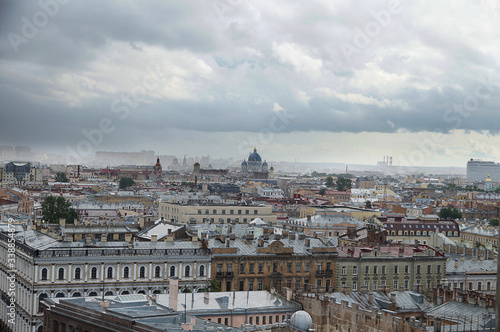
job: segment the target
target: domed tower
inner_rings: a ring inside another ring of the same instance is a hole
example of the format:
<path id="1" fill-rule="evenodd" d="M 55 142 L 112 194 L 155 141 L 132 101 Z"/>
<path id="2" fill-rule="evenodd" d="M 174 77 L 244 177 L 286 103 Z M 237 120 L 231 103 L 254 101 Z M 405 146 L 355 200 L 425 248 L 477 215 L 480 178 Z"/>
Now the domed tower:
<path id="1" fill-rule="evenodd" d="M 200 172 L 200 163 L 196 162 L 194 165 L 193 173 L 195 174 L 199 174 Z"/>
<path id="2" fill-rule="evenodd" d="M 291 316 L 290 322 L 290 326 L 294 328 L 304 332 L 309 330 L 312 324 L 312 319 L 310 315 L 305 311 L 301 310 L 296 312 Z"/>
<path id="3" fill-rule="evenodd" d="M 243 160 L 242 164 L 241 165 L 241 171 L 242 171 L 246 172 L 248 169 L 246 160 Z"/>
<path id="4" fill-rule="evenodd" d="M 265 160 L 262 164 L 262 172 L 268 172 L 268 165 L 266 161 Z"/>
<path id="5" fill-rule="evenodd" d="M 269 178 L 273 179 L 274 177 L 274 168 L 271 166 L 269 170 Z"/>
<path id="6" fill-rule="evenodd" d="M 485 181 L 485 190 L 488 191 L 492 191 L 493 189 L 493 183 L 491 178 L 489 174 L 487 178 Z"/>
<path id="7" fill-rule="evenodd" d="M 257 149 L 255 147 L 253 153 L 250 154 L 248 158 L 248 171 L 253 172 L 261 172 L 262 170 L 262 161 L 261 156 L 257 153 Z"/>

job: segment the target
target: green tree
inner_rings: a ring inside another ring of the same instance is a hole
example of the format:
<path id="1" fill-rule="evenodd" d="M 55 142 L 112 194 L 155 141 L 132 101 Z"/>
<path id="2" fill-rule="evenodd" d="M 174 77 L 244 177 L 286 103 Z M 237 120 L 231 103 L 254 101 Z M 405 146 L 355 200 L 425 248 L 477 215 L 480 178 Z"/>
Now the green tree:
<path id="1" fill-rule="evenodd" d="M 181 292 L 184 293 L 192 293 L 192 289 L 191 288 L 186 286 L 187 287 L 182 288 Z"/>
<path id="2" fill-rule="evenodd" d="M 47 196 L 42 204 L 42 215 L 44 220 L 50 223 L 58 223 L 60 218 L 65 218 L 68 223 L 71 223 L 78 218 L 78 214 L 76 210 L 71 207 L 71 203 L 61 196 L 57 197 L 51 196 Z"/>
<path id="3" fill-rule="evenodd" d="M 201 289 L 201 291 L 206 292 L 221 292 L 221 284 L 216 279 L 212 279 L 207 287 Z"/>
<path id="4" fill-rule="evenodd" d="M 121 178 L 120 179 L 119 188 L 121 189 L 125 189 L 134 185 L 135 183 L 133 179 L 129 177 L 123 177 Z"/>
<path id="5" fill-rule="evenodd" d="M 55 181 L 58 182 L 69 182 L 69 178 L 68 180 L 66 173 L 62 172 L 57 172 L 55 176 Z"/>
<path id="6" fill-rule="evenodd" d="M 326 191 L 326 188 L 323 188 L 319 190 L 319 194 L 321 195 L 325 195 Z"/>
<path id="7" fill-rule="evenodd" d="M 439 215 L 440 219 L 450 219 L 455 220 L 453 219 L 458 219 L 462 218 L 462 213 L 457 208 L 451 207 L 444 207 L 440 210 Z"/>
<path id="8" fill-rule="evenodd" d="M 495 219 L 497 218 L 490 220 L 489 223 L 490 225 L 495 226 L 499 226 L 499 219 Z"/>
<path id="9" fill-rule="evenodd" d="M 331 176 L 328 176 L 326 179 L 325 185 L 328 187 L 332 187 L 334 186 L 333 179 Z"/>
<path id="10" fill-rule="evenodd" d="M 367 200 L 365 203 L 365 208 L 371 208 L 372 206 L 371 201 Z"/>
<path id="11" fill-rule="evenodd" d="M 337 180 L 336 185 L 338 191 L 346 191 L 346 190 L 351 188 L 352 187 L 352 183 L 350 179 L 346 179 L 346 178 L 340 176 Z"/>

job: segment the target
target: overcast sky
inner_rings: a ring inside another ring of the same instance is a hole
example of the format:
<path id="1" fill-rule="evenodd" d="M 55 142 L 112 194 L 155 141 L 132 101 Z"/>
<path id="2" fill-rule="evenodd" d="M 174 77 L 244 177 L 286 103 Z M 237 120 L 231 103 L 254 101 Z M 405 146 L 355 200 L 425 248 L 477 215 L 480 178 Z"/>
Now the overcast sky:
<path id="1" fill-rule="evenodd" d="M 500 7 L 495 0 L 462 2 L 448 1 L 277 1 L 217 0 L 195 1 L 12 1 L 1 1 L 0 16 L 0 145 L 27 145 L 36 150 L 68 152 L 84 156 L 98 150 L 134 151 L 148 148 L 160 154 L 245 158 L 255 145 L 264 159 L 373 164 L 390 154 L 397 165 L 463 166 L 471 156 L 500 162 L 500 73 L 498 62 L 500 51 Z"/>

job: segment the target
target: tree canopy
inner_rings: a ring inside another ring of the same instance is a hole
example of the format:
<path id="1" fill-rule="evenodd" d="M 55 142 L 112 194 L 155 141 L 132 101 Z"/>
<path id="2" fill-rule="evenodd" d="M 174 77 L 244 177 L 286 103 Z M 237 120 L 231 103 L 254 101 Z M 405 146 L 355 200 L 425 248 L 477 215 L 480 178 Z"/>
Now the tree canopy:
<path id="1" fill-rule="evenodd" d="M 60 218 L 65 218 L 67 222 L 71 223 L 78 218 L 78 214 L 76 210 L 71 207 L 71 203 L 61 196 L 57 197 L 51 196 L 47 196 L 42 204 L 42 215 L 44 220 L 50 223 L 58 223 Z"/>
<path id="2" fill-rule="evenodd" d="M 489 223 L 491 226 L 499 226 L 499 219 L 495 219 L 497 218 L 490 220 Z"/>
<path id="3" fill-rule="evenodd" d="M 457 208 L 451 207 L 444 207 L 440 209 L 439 215 L 440 219 L 458 219 L 462 218 L 462 213 Z"/>
<path id="4" fill-rule="evenodd" d="M 207 287 L 203 288 L 202 291 L 207 292 L 220 292 L 221 290 L 221 286 L 220 282 L 215 279 L 212 279 Z"/>
<path id="5" fill-rule="evenodd" d="M 336 186 L 338 191 L 346 191 L 346 190 L 351 188 L 352 187 L 352 183 L 350 179 L 347 179 L 341 176 L 337 178 Z"/>
<path id="6" fill-rule="evenodd" d="M 58 182 L 69 182 L 69 178 L 68 180 L 66 173 L 62 172 L 57 172 L 55 176 L 55 181 Z"/>
<path id="7" fill-rule="evenodd" d="M 121 189 L 125 189 L 134 185 L 135 183 L 133 179 L 129 177 L 123 177 L 121 178 L 120 179 L 119 188 Z"/>
<path id="8" fill-rule="evenodd" d="M 331 176 L 328 176 L 326 179 L 325 185 L 328 187 L 332 187 L 334 186 L 333 179 Z"/>

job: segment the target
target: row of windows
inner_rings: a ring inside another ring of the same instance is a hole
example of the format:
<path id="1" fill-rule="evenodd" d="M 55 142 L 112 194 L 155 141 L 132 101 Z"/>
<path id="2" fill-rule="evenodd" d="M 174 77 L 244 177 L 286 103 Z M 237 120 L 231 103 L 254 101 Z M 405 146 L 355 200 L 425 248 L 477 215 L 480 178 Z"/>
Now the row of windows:
<path id="1" fill-rule="evenodd" d="M 76 267 L 74 271 L 74 280 L 82 280 L 82 271 L 80 267 Z M 90 279 L 98 279 L 98 267 L 92 267 L 90 271 Z M 57 272 L 57 280 L 65 280 L 65 268 L 59 268 Z M 106 271 L 106 278 L 110 279 L 114 278 L 114 267 L 108 267 Z M 126 279 L 130 278 L 130 268 L 126 266 L 123 269 L 123 273 L 122 278 Z M 42 268 L 41 273 L 41 280 L 48 280 L 48 268 Z M 146 278 L 146 267 L 142 265 L 139 269 L 139 278 Z M 156 266 L 154 270 L 154 278 L 161 278 L 161 266 Z M 184 277 L 191 277 L 191 268 L 189 265 L 184 267 Z M 199 268 L 199 276 L 204 278 L 205 274 L 205 266 L 201 265 Z M 170 272 L 169 276 L 174 277 L 176 273 L 176 267 L 171 265 L 169 272 Z"/>
<path id="2" fill-rule="evenodd" d="M 257 274 L 264 274 L 264 263 L 257 263 Z M 255 263 L 248 263 L 248 268 L 249 274 L 255 274 Z M 247 263 L 240 263 L 239 268 L 239 273 L 244 275 Z M 300 273 L 302 269 L 300 261 L 295 264 L 295 273 Z M 305 262 L 304 265 L 304 272 L 310 272 L 310 262 Z M 232 273 L 233 271 L 231 262 L 226 265 L 226 272 Z M 293 273 L 292 271 L 293 263 L 287 263 L 287 273 Z M 278 263 L 272 263 L 272 269 L 273 273 L 278 271 Z M 223 271 L 223 264 L 217 264 L 217 271 L 215 272 L 222 273 Z M 323 264 L 318 262 L 317 267 L 319 273 L 323 272 Z M 329 261 L 326 265 L 326 269 L 329 270 L 331 269 L 331 264 Z M 270 272 L 271 267 L 268 265 L 268 272 Z"/>
<path id="3" fill-rule="evenodd" d="M 386 266 L 382 265 L 381 267 L 377 265 L 372 267 L 373 274 L 386 274 Z M 341 274 L 343 275 L 347 275 L 347 267 L 342 265 L 341 270 Z M 358 267 L 353 265 L 352 270 L 352 274 L 357 276 L 358 272 Z M 398 275 L 399 271 L 399 265 L 398 267 L 397 265 L 393 267 L 393 273 Z M 404 272 L 405 274 L 409 274 L 409 265 L 405 265 L 404 268 Z M 421 265 L 417 265 L 416 268 L 416 274 L 420 274 L 421 272 Z M 432 265 L 427 265 L 427 272 L 428 274 L 432 273 Z M 365 266 L 365 274 L 370 274 L 370 266 Z M 441 265 L 437 265 L 437 274 L 441 273 Z"/>
<path id="4" fill-rule="evenodd" d="M 273 324 L 273 319 L 274 318 L 274 322 L 279 323 L 280 321 L 280 315 L 276 315 L 273 317 L 273 315 L 268 315 L 270 316 L 252 316 L 248 317 L 248 324 L 253 325 L 254 325 L 254 317 L 255 319 L 255 325 L 262 325 Z M 224 325 L 229 325 L 229 317 L 225 317 L 224 320 Z M 287 315 L 281 315 L 281 322 L 285 322 Z M 220 324 L 222 324 L 222 318 L 218 318 L 217 321 Z"/>
<path id="5" fill-rule="evenodd" d="M 378 287 L 384 287 L 388 286 L 385 281 L 381 281 L 380 284 L 375 280 L 373 280 L 371 285 L 372 285 L 371 291 L 378 291 Z M 399 285 L 399 281 L 394 279 L 393 284 L 393 289 L 394 291 L 398 290 Z M 353 280 L 352 285 L 352 291 L 357 291 L 358 289 L 358 282 Z M 370 292 L 370 281 L 366 280 L 368 281 L 365 281 L 364 286 L 368 292 L 369 290 Z M 408 280 L 404 280 L 404 289 L 407 290 L 409 289 L 409 282 Z M 427 289 L 431 289 L 431 280 L 427 280 L 426 285 Z M 347 287 L 345 282 L 344 280 L 341 284 L 342 288 L 343 288 Z M 420 285 L 420 280 L 417 279 L 417 285 Z"/>
<path id="6" fill-rule="evenodd" d="M 226 214 L 226 210 L 224 209 L 221 210 L 221 213 L 218 213 L 216 209 L 213 209 L 212 212 L 213 215 L 224 214 L 222 215 Z M 209 215 L 210 214 L 210 210 L 209 209 L 205 209 L 204 212 L 205 215 Z M 202 209 L 198 209 L 198 213 L 199 215 L 203 214 L 203 210 Z M 233 215 L 235 211 L 236 210 L 229 210 L 229 214 Z M 250 210 L 245 210 L 245 212 L 244 214 L 248 215 L 250 214 Z M 253 214 L 256 215 L 258 215 L 258 210 L 253 210 Z M 237 214 L 240 215 L 242 214 L 242 210 L 237 210 Z"/>
<path id="7" fill-rule="evenodd" d="M 401 236 L 402 235 L 409 236 L 407 235 L 414 236 L 425 236 L 429 235 L 429 236 L 434 232 L 431 232 L 427 233 L 426 231 L 422 231 L 422 233 L 419 231 L 413 232 L 415 231 L 409 231 L 409 233 L 406 229 L 404 232 L 400 230 L 398 232 L 397 230 L 397 235 Z M 458 232 L 457 231 L 453 232 L 450 231 L 446 232 L 441 232 L 443 233 L 450 237 L 453 236 L 457 237 L 458 236 Z M 390 235 L 395 236 L 396 234 L 396 230 L 395 232 L 394 230 L 390 232 Z"/>

